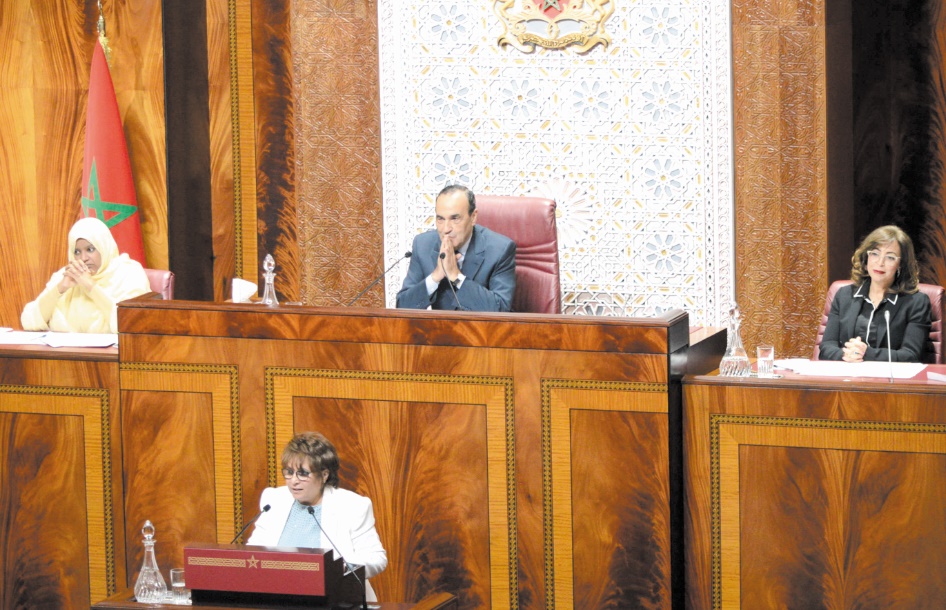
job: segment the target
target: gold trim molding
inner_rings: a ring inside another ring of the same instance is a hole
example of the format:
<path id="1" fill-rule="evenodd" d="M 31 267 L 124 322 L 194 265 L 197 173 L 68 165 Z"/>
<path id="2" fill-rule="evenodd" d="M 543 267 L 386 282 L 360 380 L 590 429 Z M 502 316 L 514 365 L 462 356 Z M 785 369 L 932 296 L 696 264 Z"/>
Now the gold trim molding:
<path id="1" fill-rule="evenodd" d="M 251 0 L 228 0 L 228 19 L 232 140 L 234 235 L 235 276 L 258 282 L 257 198 L 256 185 L 255 110 L 253 64 Z"/>

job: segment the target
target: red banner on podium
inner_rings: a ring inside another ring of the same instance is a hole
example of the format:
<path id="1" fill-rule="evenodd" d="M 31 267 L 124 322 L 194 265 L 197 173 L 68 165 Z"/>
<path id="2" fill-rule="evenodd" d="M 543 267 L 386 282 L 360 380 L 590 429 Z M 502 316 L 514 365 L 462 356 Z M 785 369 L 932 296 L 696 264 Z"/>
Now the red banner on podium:
<path id="1" fill-rule="evenodd" d="M 331 550 L 281 547 L 205 544 L 193 544 L 184 547 L 185 579 L 188 589 L 197 590 L 327 597 L 326 576 L 331 583 L 339 578 Z"/>

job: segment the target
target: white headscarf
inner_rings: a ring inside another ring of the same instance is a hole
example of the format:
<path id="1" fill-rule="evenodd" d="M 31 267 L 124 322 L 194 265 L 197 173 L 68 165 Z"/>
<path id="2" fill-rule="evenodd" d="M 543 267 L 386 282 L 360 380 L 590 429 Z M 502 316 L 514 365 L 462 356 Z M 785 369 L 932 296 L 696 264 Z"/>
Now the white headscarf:
<path id="1" fill-rule="evenodd" d="M 79 286 L 73 286 L 60 295 L 50 316 L 43 315 L 42 301 L 53 298 L 48 294 L 51 289 L 58 294 L 58 286 L 63 278 L 63 269 L 54 273 L 40 297 L 26 306 L 21 317 L 23 328 L 29 330 L 48 330 L 74 332 L 117 332 L 117 302 L 150 292 L 150 284 L 142 266 L 125 254 L 119 254 L 118 246 L 106 224 L 97 218 L 88 217 L 78 220 L 69 231 L 67 256 L 70 261 L 75 258 L 76 243 L 80 239 L 85 239 L 94 246 L 101 256 L 101 264 L 92 278 L 96 286 L 89 293 Z"/>

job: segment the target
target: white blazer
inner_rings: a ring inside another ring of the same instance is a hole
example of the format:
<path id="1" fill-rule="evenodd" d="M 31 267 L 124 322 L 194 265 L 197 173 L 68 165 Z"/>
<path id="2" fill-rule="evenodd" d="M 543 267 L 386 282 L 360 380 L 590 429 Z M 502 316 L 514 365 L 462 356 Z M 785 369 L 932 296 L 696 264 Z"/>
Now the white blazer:
<path id="1" fill-rule="evenodd" d="M 321 524 L 331 541 L 322 533 L 322 547 L 335 549 L 336 560 L 340 554 L 349 564 L 365 565 L 367 601 L 377 601 L 374 591 L 367 579 L 381 573 L 387 565 L 387 556 L 376 530 L 371 499 L 346 490 L 326 485 L 322 499 Z M 266 488 L 261 495 L 260 507 L 270 504 L 271 509 L 260 516 L 248 541 L 247 545 L 277 546 L 294 500 L 287 486 L 275 488 Z"/>

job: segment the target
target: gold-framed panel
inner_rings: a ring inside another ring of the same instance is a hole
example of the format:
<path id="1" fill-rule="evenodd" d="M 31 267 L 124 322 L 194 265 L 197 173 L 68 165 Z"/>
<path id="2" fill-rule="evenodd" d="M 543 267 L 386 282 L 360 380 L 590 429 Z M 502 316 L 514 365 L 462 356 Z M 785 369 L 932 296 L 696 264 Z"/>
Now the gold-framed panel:
<path id="1" fill-rule="evenodd" d="M 574 607 L 573 554 L 572 460 L 571 443 L 571 410 L 662 413 L 668 413 L 669 389 L 667 384 L 639 382 L 610 382 L 552 379 L 542 379 L 542 425 L 545 576 L 546 608 Z"/>
<path id="2" fill-rule="evenodd" d="M 270 485 L 277 486 L 279 465 L 276 448 L 286 445 L 293 436 L 293 401 L 295 397 L 474 405 L 485 407 L 487 432 L 487 469 L 491 608 L 498 609 L 518 609 L 518 570 L 515 468 L 513 383 L 511 378 L 502 377 L 422 374 L 266 367 L 265 375 L 267 438 L 267 456 Z"/>
<path id="3" fill-rule="evenodd" d="M 237 367 L 228 365 L 199 365 L 132 362 L 120 364 L 120 389 L 155 392 L 196 393 L 211 394 L 212 413 L 216 522 L 217 543 L 231 540 L 242 524 L 242 495 L 240 431 L 240 415 Z"/>
<path id="4" fill-rule="evenodd" d="M 939 424 L 786 418 L 743 415 L 711 414 L 710 419 L 710 452 L 713 608 L 740 607 L 741 599 L 739 448 L 744 445 L 839 450 L 946 454 L 946 425 Z"/>
<path id="5" fill-rule="evenodd" d="M 109 394 L 107 389 L 70 388 L 51 386 L 28 386 L 0 385 L 0 413 L 65 416 L 77 416 L 82 419 L 84 448 L 90 599 L 90 605 L 115 593 L 116 587 L 114 544 L 114 518 L 112 506 L 110 443 L 111 439 Z"/>

